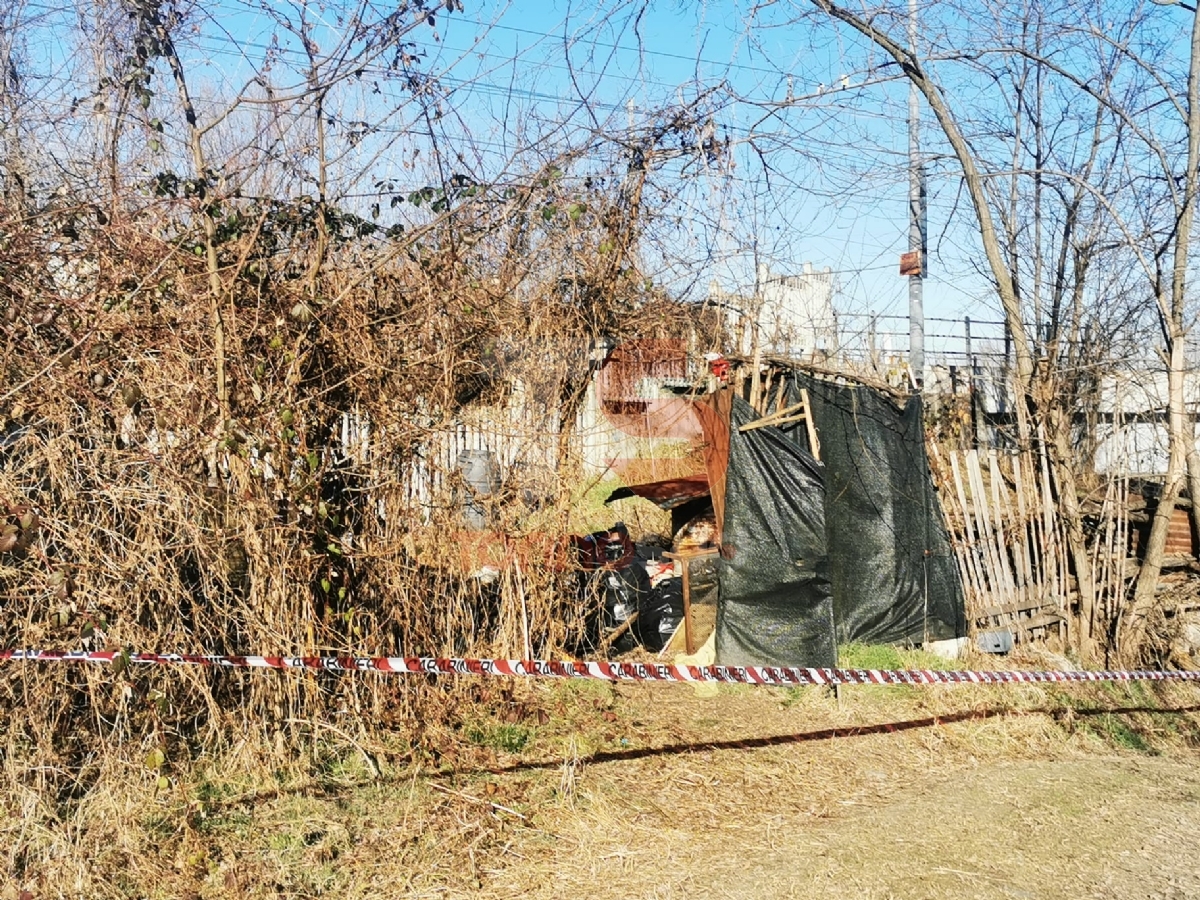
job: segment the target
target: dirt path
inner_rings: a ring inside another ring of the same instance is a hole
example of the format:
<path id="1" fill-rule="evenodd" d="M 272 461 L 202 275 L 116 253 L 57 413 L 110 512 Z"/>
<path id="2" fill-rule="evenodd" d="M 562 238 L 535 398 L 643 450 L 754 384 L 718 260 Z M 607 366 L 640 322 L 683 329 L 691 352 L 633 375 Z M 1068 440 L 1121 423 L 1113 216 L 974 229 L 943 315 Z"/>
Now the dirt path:
<path id="1" fill-rule="evenodd" d="M 747 841 L 737 849 L 726 847 L 713 855 L 741 859 L 746 871 L 714 885 L 714 896 L 822 898 L 1012 898 L 1036 900 L 1060 897 L 1171 900 L 1200 897 L 1200 862 L 1195 849 L 1200 829 L 1200 778 L 1195 765 L 1172 760 L 1116 758 L 1049 762 L 996 763 L 953 773 L 898 790 L 893 798 L 850 808 L 841 818 L 815 825 L 793 817 L 768 841 Z"/>
<path id="2" fill-rule="evenodd" d="M 695 727 L 740 732 L 741 740 L 716 738 L 709 747 L 680 745 L 665 753 L 639 756 L 637 750 L 563 771 L 573 782 L 570 802 L 545 809 L 539 819 L 540 832 L 517 840 L 481 881 L 494 896 L 630 898 L 805 898 L 869 900 L 891 898 L 1016 898 L 1022 900 L 1069 898 L 1172 900 L 1200 897 L 1200 756 L 1191 749 L 1167 756 L 1109 752 L 1087 731 L 1066 732 L 1048 715 L 993 716 L 986 711 L 941 725 L 920 718 L 854 733 L 836 727 L 796 730 L 797 721 L 865 717 L 819 703 L 798 712 L 744 693 L 698 705 L 676 694 L 668 702 Z"/>

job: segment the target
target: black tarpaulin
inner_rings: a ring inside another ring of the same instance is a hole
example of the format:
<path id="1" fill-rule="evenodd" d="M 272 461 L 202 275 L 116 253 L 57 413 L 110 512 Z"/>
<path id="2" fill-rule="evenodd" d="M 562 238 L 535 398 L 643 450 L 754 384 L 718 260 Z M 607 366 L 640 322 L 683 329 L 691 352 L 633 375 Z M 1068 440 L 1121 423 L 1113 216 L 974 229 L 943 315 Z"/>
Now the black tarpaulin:
<path id="1" fill-rule="evenodd" d="M 868 387 L 832 383 L 797 372 L 790 393 L 798 398 L 798 388 L 807 388 L 825 470 L 824 520 L 838 640 L 901 644 L 963 637 L 966 633 L 963 592 L 925 454 L 921 398 L 912 396 L 902 408 L 879 391 Z"/>
<path id="2" fill-rule="evenodd" d="M 833 606 L 827 560 L 823 478 L 820 465 L 802 448 L 774 427 L 763 427 L 742 433 L 737 429 L 757 417 L 751 406 L 735 397 L 730 415 L 729 458 L 726 474 L 716 645 L 717 660 L 723 665 L 775 665 L 832 666 L 836 664 Z"/>

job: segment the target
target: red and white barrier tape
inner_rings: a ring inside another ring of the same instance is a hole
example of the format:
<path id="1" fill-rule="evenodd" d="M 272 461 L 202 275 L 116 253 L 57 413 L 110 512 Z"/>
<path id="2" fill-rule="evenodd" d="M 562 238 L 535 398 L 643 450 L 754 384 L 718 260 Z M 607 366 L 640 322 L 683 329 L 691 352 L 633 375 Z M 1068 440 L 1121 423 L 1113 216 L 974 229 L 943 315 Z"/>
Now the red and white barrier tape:
<path id="1" fill-rule="evenodd" d="M 1140 681 L 1200 681 L 1200 671 L 985 671 L 887 670 L 745 666 L 683 666 L 636 662 L 559 661 L 412 657 L 300 657 L 160 654 L 95 651 L 0 650 L 0 661 L 112 663 L 120 659 L 129 664 L 186 665 L 227 668 L 299 669 L 332 672 L 372 672 L 410 674 L 593 679 L 607 681 L 717 682 L 779 686 L 877 684 L 881 685 L 984 684 Z"/>

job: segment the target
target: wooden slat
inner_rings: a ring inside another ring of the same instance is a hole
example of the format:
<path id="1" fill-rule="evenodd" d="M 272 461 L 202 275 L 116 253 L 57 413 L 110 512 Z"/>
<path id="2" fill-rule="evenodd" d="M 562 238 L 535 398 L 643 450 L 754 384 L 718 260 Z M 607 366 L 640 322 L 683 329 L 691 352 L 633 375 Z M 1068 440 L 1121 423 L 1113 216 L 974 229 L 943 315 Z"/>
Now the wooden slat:
<path id="1" fill-rule="evenodd" d="M 1048 570 L 1053 574 L 1049 587 L 1057 608 L 1062 609 L 1066 607 L 1066 574 L 1065 559 L 1054 512 L 1048 458 L 1045 446 L 1044 428 L 1039 425 L 1038 432 L 1039 442 L 1040 482 L 1043 525 L 1043 542 L 1050 556 Z"/>
<path id="2" fill-rule="evenodd" d="M 1011 454 L 1009 460 L 1013 472 L 1016 503 L 1014 510 L 1012 503 L 1008 503 L 1008 510 L 1016 524 L 1018 534 L 1014 537 L 1020 548 L 1020 559 L 1021 579 L 1025 587 L 1024 594 L 1029 595 L 1034 589 L 1033 566 L 1029 536 L 1030 532 L 1024 501 L 1021 495 L 1022 483 L 1017 476 L 1020 471 L 1020 454 Z"/>
<path id="3" fill-rule="evenodd" d="M 1047 612 L 1031 618 L 1031 619 L 1019 622 L 1019 625 L 1026 631 L 1038 628 L 1046 627 L 1052 625 L 1063 625 L 1066 621 L 1065 616 L 1057 612 Z"/>
<path id="4" fill-rule="evenodd" d="M 992 529 L 990 512 L 981 472 L 977 450 L 971 449 L 965 456 L 968 479 L 972 494 L 972 499 L 980 536 L 989 569 L 989 578 L 995 590 L 1005 603 L 1012 602 L 1013 598 L 1007 589 L 995 543 L 995 536 Z"/>
<path id="5" fill-rule="evenodd" d="M 963 516 L 964 533 L 967 543 L 968 559 L 974 573 L 980 601 L 985 597 L 990 596 L 994 588 L 987 579 L 985 561 L 977 551 L 978 539 L 970 506 L 964 488 L 957 452 L 952 450 L 949 455 L 953 479 Z"/>
<path id="6" fill-rule="evenodd" d="M 1064 524 L 1060 522 L 1053 496 L 1053 473 L 1045 443 L 1012 455 L 1001 451 L 953 452 L 930 441 L 929 454 L 968 602 L 968 619 L 979 627 L 1010 626 L 1017 640 L 1028 639 L 1029 633 L 1040 636 L 1043 628 L 1058 627 L 1066 639 L 1073 623 L 1068 609 L 1078 600 Z M 1128 559 L 1129 505 L 1127 479 L 1115 476 L 1090 511 L 1100 517 L 1101 526 L 1086 546 L 1099 589 L 1094 628 L 1107 628 L 1124 602 L 1133 560 Z M 1166 561 L 1167 565 L 1188 565 L 1200 572 L 1200 561 L 1180 555 Z"/>
<path id="7" fill-rule="evenodd" d="M 975 618 L 991 618 L 1007 616 L 1019 616 L 1026 613 L 1033 613 L 1046 609 L 1046 603 L 1022 603 L 1006 606 L 995 606 L 987 608 L 978 614 Z"/>
<path id="8" fill-rule="evenodd" d="M 803 398 L 800 402 L 770 415 L 762 417 L 739 427 L 740 433 L 776 424 L 784 417 L 802 418 L 806 416 L 807 400 Z M 807 392 L 802 390 L 802 396 L 806 396 Z"/>
<path id="9" fill-rule="evenodd" d="M 821 458 L 819 437 L 812 419 L 810 399 L 806 388 L 802 388 L 800 392 L 806 413 L 807 430 L 810 444 L 811 455 L 818 460 Z"/>
<path id="10" fill-rule="evenodd" d="M 974 608 L 983 602 L 986 595 L 977 579 L 969 536 L 969 524 L 967 516 L 960 505 L 956 505 L 957 501 L 955 492 L 949 489 L 949 481 L 938 444 L 934 441 L 930 446 L 931 469 L 935 472 L 939 485 L 939 495 L 942 499 L 943 508 L 952 507 L 955 514 L 963 524 L 962 530 L 950 527 L 950 536 L 964 589 L 968 609 Z"/>
<path id="11" fill-rule="evenodd" d="M 1007 587 L 1015 600 L 1020 593 L 1010 560 L 1009 544 L 1006 538 L 1003 519 L 1002 492 L 1007 492 L 1003 486 L 995 451 L 990 449 L 988 457 L 989 473 L 992 489 L 992 509 L 994 516 L 996 540 L 996 547 L 1001 566 L 1001 572 L 1007 583 Z"/>
<path id="12" fill-rule="evenodd" d="M 1128 570 L 1127 559 L 1127 553 L 1129 545 L 1129 521 L 1127 516 L 1121 516 L 1119 523 L 1117 549 L 1118 556 L 1116 586 L 1116 591 L 1113 605 L 1109 611 L 1110 619 L 1115 620 L 1118 612 L 1122 607 L 1125 595 L 1125 584 Z M 1119 497 L 1119 509 L 1127 511 L 1129 504 L 1129 480 L 1127 475 L 1123 475 L 1121 479 L 1121 487 Z"/>
<path id="13" fill-rule="evenodd" d="M 1014 474 L 1018 492 L 1018 501 L 1022 519 L 1026 524 L 1026 532 L 1030 554 L 1031 577 L 1036 578 L 1038 596 L 1045 598 L 1046 569 L 1045 549 L 1042 525 L 1039 514 L 1040 504 L 1037 498 L 1036 487 L 1037 482 L 1031 456 L 1027 450 L 1018 454 L 1014 460 Z"/>

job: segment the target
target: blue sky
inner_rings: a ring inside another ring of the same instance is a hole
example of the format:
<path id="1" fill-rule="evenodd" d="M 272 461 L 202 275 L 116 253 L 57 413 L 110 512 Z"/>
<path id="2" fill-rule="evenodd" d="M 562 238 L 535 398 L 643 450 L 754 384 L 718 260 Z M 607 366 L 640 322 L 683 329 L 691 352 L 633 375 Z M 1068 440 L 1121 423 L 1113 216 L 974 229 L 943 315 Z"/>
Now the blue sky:
<path id="1" fill-rule="evenodd" d="M 698 183 L 688 201 L 715 218 L 727 233 L 696 235 L 696 240 L 718 245 L 712 274 L 729 289 L 751 281 L 755 254 L 778 272 L 797 272 L 807 262 L 836 271 L 841 312 L 907 315 L 908 283 L 898 273 L 899 254 L 907 248 L 907 83 L 885 66 L 863 71 L 859 51 L 831 34 L 820 39 L 767 10 L 749 27 L 742 3 L 656 3 L 640 16 L 632 9 L 601 19 L 589 3 L 517 2 L 466 13 L 448 21 L 441 39 L 443 59 L 483 36 L 477 50 L 481 72 L 495 66 L 478 88 L 479 106 L 494 111 L 509 86 L 547 109 L 568 106 L 577 94 L 563 56 L 568 41 L 577 81 L 619 125 L 631 103 L 636 113 L 725 81 L 743 100 L 726 100 L 716 121 L 738 143 L 756 133 L 759 149 L 769 148 L 772 172 L 766 173 L 754 147 L 735 143 L 734 170 L 723 174 L 730 183 Z M 929 229 L 942 251 L 925 283 L 926 313 L 932 317 L 996 320 L 988 287 L 972 275 L 961 254 L 974 251 L 971 235 L 946 234 L 948 207 L 956 201 L 957 179 L 933 172 L 930 184 Z M 809 96 L 811 111 L 785 125 L 764 120 L 763 102 L 782 101 Z M 793 145 L 805 129 L 812 129 L 813 146 Z M 948 323 L 930 323 L 929 332 L 953 330 Z M 893 320 L 894 329 L 905 332 L 908 325 Z"/>
<path id="2" fill-rule="evenodd" d="M 430 133 L 463 156 L 464 164 L 495 178 L 519 170 L 543 147 L 562 146 L 594 130 L 618 130 L 642 123 L 649 111 L 719 86 L 710 103 L 716 128 L 731 141 L 730 165 L 692 168 L 673 185 L 674 260 L 653 274 L 666 286 L 695 295 L 713 278 L 730 290 L 751 284 L 756 260 L 783 274 L 799 271 L 805 262 L 837 272 L 840 313 L 906 315 L 908 280 L 898 275 L 899 254 L 907 248 L 907 81 L 843 32 L 789 21 L 788 4 L 767 5 L 750 24 L 747 1 L 658 0 L 643 11 L 638 4 L 520 0 L 509 3 L 464 1 L 465 11 L 437 17 L 408 36 L 422 56 L 415 68 L 436 78 L 445 114 L 433 125 L 421 122 L 408 89 L 367 74 L 337 95 L 339 118 L 383 123 L 374 136 L 347 152 L 345 169 L 356 173 L 339 186 L 347 205 L 368 207 L 377 180 L 414 188 L 429 181 Z M 263 7 L 243 0 L 222 0 L 196 8 L 193 27 L 181 41 L 195 93 L 210 112 L 245 86 L 274 54 L 268 73 L 277 85 L 286 84 L 300 49 Z M 925 284 L 925 309 L 929 317 L 999 319 L 990 290 L 974 271 L 980 254 L 954 165 L 941 159 L 929 171 L 930 275 Z M 310 12 L 323 23 L 314 31 L 325 51 L 346 28 L 325 7 L 313 5 Z M 67 76 L 75 62 L 56 37 L 40 44 Z M 924 148 L 940 148 L 927 111 L 922 131 Z M 951 325 L 930 324 L 929 333 L 952 330 Z M 253 109 L 242 119 L 252 131 Z M 277 2 L 276 11 L 296 9 Z"/>
<path id="3" fill-rule="evenodd" d="M 908 281 L 898 275 L 898 255 L 907 248 L 906 85 L 892 73 L 855 71 L 850 53 L 833 38 L 824 46 L 795 43 L 795 29 L 771 28 L 767 16 L 749 29 L 739 4 L 659 2 L 642 12 L 635 6 L 599 9 L 595 4 L 521 0 L 511 3 L 467 3 L 464 12 L 437 16 L 433 28 L 421 28 L 410 37 L 425 55 L 419 66 L 438 77 L 455 114 L 441 124 L 444 135 L 466 137 L 483 165 L 503 169 L 524 140 L 543 133 L 556 120 L 587 129 L 580 94 L 606 127 L 619 128 L 642 119 L 647 112 L 723 82 L 744 100 L 721 94 L 714 119 L 720 133 L 733 139 L 732 166 L 695 177 L 677 193 L 687 228 L 679 268 L 705 269 L 696 279 L 689 270 L 662 274 L 664 282 L 695 292 L 714 278 L 729 290 L 752 283 L 756 258 L 782 274 L 799 271 L 805 262 L 836 271 L 842 312 L 906 314 Z M 229 94 L 241 88 L 260 66 L 278 28 L 269 16 L 241 4 L 206 6 L 217 26 L 184 45 L 200 90 Z M 977 308 L 986 287 L 964 285 L 958 274 L 939 272 L 936 263 L 926 285 L 927 315 L 989 317 Z M 373 162 L 371 178 L 417 186 L 422 173 L 410 147 Z M 786 100 L 810 96 L 815 114 L 803 127 L 764 117 L 762 102 Z M 942 183 L 931 182 L 930 231 L 941 232 Z M 281 64 L 298 56 L 285 34 L 273 75 L 281 78 Z M 361 118 L 370 119 L 387 101 L 361 95 Z M 812 128 L 814 144 L 798 139 L 800 127 Z M 771 172 L 763 171 L 762 150 L 768 153 Z M 364 194 L 361 183 L 347 193 Z"/>

